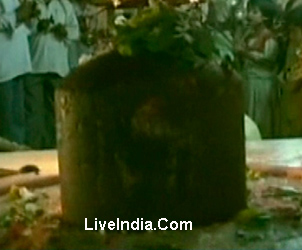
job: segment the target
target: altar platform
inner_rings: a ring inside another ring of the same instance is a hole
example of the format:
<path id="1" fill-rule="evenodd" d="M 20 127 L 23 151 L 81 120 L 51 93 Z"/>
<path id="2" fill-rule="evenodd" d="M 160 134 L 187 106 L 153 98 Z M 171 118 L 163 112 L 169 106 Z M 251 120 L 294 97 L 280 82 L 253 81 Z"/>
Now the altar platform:
<path id="1" fill-rule="evenodd" d="M 249 168 L 263 172 L 267 172 L 271 175 L 280 176 L 286 176 L 292 178 L 302 178 L 302 138 L 298 138 L 294 139 L 267 140 L 246 142 L 246 163 Z"/>
<path id="2" fill-rule="evenodd" d="M 267 140 L 246 142 L 246 163 L 249 168 L 259 171 L 276 173 L 274 175 L 282 175 L 286 174 L 290 176 L 302 177 L 302 138 L 295 139 Z M 17 170 L 24 165 L 31 164 L 37 165 L 41 170 L 40 175 L 53 175 L 59 173 L 57 154 L 57 150 L 42 150 L 40 151 L 5 152 L 0 153 L 0 168 L 7 168 Z"/>

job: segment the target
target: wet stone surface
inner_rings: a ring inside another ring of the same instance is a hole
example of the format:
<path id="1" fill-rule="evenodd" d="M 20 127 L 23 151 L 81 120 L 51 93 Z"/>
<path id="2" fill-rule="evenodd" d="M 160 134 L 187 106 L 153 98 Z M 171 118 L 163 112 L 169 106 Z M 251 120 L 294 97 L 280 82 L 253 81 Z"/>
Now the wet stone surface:
<path id="1" fill-rule="evenodd" d="M 53 217 L 43 218 L 37 221 L 34 227 L 24 235 L 23 229 L 16 233 L 16 228 L 12 238 L 12 232 L 6 234 L 2 228 L 1 234 L 2 242 L 1 249 L 21 249 L 20 245 L 24 246 L 27 245 L 29 249 L 50 249 L 54 250 L 75 249 L 185 249 L 270 249 L 287 250 L 302 249 L 301 195 L 302 189 L 302 185 L 299 181 L 289 180 L 282 178 L 267 177 L 254 180 L 249 179 L 248 183 L 249 193 L 249 209 L 240 214 L 238 217 L 229 222 L 214 225 L 206 227 L 193 227 L 193 231 L 177 231 L 135 232 L 118 232 L 84 231 L 84 221 L 83 228 L 77 228 L 62 226 L 58 226 L 57 217 Z M 60 200 L 59 186 L 54 186 L 33 192 L 47 192 L 49 199 L 44 208 L 46 214 L 60 214 Z M 1 208 L 4 203 L 9 206 L 9 199 L 1 199 Z M 7 241 L 3 241 L 6 237 Z"/>

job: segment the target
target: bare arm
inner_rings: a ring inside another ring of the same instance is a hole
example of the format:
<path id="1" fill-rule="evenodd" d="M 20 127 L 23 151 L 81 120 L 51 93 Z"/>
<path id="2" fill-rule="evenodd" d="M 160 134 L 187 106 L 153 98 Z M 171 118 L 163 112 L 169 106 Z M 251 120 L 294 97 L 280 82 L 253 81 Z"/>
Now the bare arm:
<path id="1" fill-rule="evenodd" d="M 256 63 L 262 64 L 264 66 L 269 65 L 273 65 L 271 64 L 276 63 L 276 61 L 278 53 L 278 46 L 277 41 L 273 40 L 275 39 L 269 38 L 271 39 L 266 40 L 263 52 L 258 51 L 254 50 L 251 51 L 246 48 L 245 49 L 241 49 L 239 52 L 243 57 L 255 62 Z"/>
<path id="2" fill-rule="evenodd" d="M 276 60 L 278 51 L 278 45 L 277 43 L 273 38 L 269 39 L 265 42 L 265 47 L 263 52 L 253 51 L 249 52 L 250 57 L 255 61 L 261 62 L 264 61 L 268 61 L 273 62 Z"/>

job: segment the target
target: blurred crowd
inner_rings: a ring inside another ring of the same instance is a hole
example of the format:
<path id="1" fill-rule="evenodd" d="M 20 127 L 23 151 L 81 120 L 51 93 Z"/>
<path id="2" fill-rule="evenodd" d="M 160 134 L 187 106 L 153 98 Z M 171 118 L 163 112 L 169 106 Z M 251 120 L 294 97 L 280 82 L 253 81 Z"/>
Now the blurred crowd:
<path id="1" fill-rule="evenodd" d="M 81 54 L 91 55 L 99 45 L 100 38 L 104 37 L 107 27 L 106 13 L 103 8 L 89 4 L 85 1 L 51 0 L 0 0 L 0 137 L 4 138 L 22 145 L 27 145 L 34 149 L 56 148 L 56 138 L 54 104 L 54 90 L 62 83 L 62 79 L 78 66 Z"/>
<path id="2" fill-rule="evenodd" d="M 23 145 L 27 145 L 34 149 L 56 148 L 56 137 L 54 107 L 54 91 L 68 74 L 78 67 L 81 62 L 85 62 L 95 55 L 103 53 L 111 49 L 110 42 L 109 11 L 104 7 L 93 4 L 92 1 L 78 0 L 0 0 L 0 136 Z M 302 0 L 231 0 L 202 0 L 199 5 L 204 17 L 203 21 L 222 30 L 231 38 L 235 54 L 236 69 L 241 75 L 244 81 L 245 112 L 257 125 L 263 138 L 278 138 L 302 136 Z M 113 20 L 114 25 L 122 25 L 134 12 L 117 10 Z"/>
<path id="3" fill-rule="evenodd" d="M 215 26 L 224 31 L 226 35 L 232 39 L 232 46 L 235 52 L 235 68 L 242 77 L 244 84 L 245 112 L 256 124 L 260 131 L 262 138 L 268 139 L 298 137 L 302 137 L 302 0 L 209 0 L 204 2 L 207 6 L 207 21 L 210 25 Z"/>
<path id="4" fill-rule="evenodd" d="M 299 0 L 282 1 L 266 0 L 250 0 L 246 4 L 245 24 L 237 26 L 237 37 L 235 47 L 241 67 L 238 70 L 242 75 L 245 82 L 244 89 L 246 104 L 246 113 L 255 121 L 259 128 L 263 138 L 277 138 L 302 137 L 302 49 L 301 45 L 302 39 L 302 2 Z"/>

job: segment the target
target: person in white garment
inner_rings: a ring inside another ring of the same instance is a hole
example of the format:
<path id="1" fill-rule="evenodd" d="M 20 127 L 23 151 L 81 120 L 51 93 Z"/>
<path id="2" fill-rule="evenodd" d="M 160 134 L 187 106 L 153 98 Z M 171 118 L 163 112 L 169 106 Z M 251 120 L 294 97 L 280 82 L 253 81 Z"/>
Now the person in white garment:
<path id="1" fill-rule="evenodd" d="M 31 75 L 26 82 L 25 87 L 26 94 L 25 99 L 26 106 L 28 111 L 26 115 L 27 132 L 26 143 L 33 148 L 54 148 L 56 144 L 55 119 L 54 112 L 54 93 L 55 89 L 61 82 L 63 78 L 69 74 L 70 70 L 68 59 L 68 53 L 69 43 L 73 40 L 77 40 L 79 36 L 79 29 L 78 22 L 72 4 L 67 0 L 35 0 L 40 13 L 38 17 L 32 23 L 32 35 L 30 41 L 31 54 L 33 71 Z"/>
<path id="2" fill-rule="evenodd" d="M 22 144 L 25 142 L 24 97 L 24 90 L 23 85 L 25 75 L 32 71 L 28 41 L 29 29 L 22 23 L 17 22 L 17 12 L 16 12 L 20 5 L 19 0 L 0 0 L 0 136 L 12 141 Z"/>
<path id="3" fill-rule="evenodd" d="M 98 6 L 90 3 L 90 1 L 80 0 L 73 0 L 72 3 L 74 7 L 77 18 L 79 23 L 80 31 L 80 36 L 79 40 L 71 44 L 69 54 L 70 63 L 72 70 L 78 67 L 80 63 L 80 59 L 83 56 L 87 56 L 91 58 L 96 52 L 102 44 L 103 38 L 107 33 L 108 27 L 108 15 L 106 7 L 102 6 Z"/>

